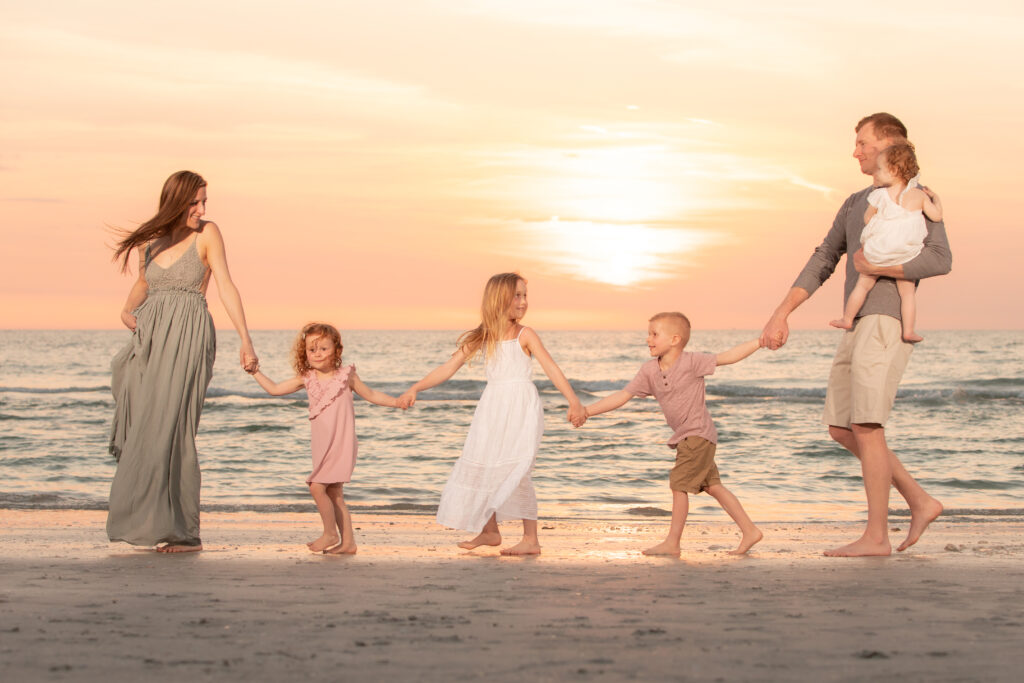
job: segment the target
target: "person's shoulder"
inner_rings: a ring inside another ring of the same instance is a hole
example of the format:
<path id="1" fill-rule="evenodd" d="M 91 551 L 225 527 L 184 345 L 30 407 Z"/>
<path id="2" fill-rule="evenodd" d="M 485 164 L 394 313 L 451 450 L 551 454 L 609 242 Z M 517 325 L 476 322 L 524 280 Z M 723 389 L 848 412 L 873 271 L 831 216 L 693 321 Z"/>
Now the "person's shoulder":
<path id="1" fill-rule="evenodd" d="M 861 201 L 866 201 L 868 196 L 875 190 L 883 189 L 885 188 L 877 188 L 872 185 L 870 185 L 849 195 L 844 204 L 851 205 Z"/>

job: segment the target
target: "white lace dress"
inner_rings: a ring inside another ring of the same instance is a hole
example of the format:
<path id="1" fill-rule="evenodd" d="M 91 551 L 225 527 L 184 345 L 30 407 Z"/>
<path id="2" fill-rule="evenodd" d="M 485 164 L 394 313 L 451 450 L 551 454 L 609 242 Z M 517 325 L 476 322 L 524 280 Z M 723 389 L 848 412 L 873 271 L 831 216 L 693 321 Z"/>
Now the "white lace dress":
<path id="1" fill-rule="evenodd" d="M 539 394 L 532 380 L 532 359 L 523 351 L 517 338 L 498 343 L 492 357 L 486 363 L 487 384 L 476 408 L 462 452 L 442 493 L 436 520 L 444 526 L 479 533 L 492 514 L 497 513 L 497 520 L 537 519 L 537 503 L 531 475 L 543 431 L 543 411 Z"/>
<path id="2" fill-rule="evenodd" d="M 893 201 L 887 188 L 877 188 L 868 195 L 868 203 L 878 210 L 867 224 L 862 232 L 860 240 L 864 255 L 871 264 L 878 266 L 890 266 L 904 264 L 916 257 L 921 251 L 927 234 L 927 228 L 922 210 L 910 211 L 899 205 L 908 189 L 919 185 L 915 176 L 900 194 L 897 201 Z"/>

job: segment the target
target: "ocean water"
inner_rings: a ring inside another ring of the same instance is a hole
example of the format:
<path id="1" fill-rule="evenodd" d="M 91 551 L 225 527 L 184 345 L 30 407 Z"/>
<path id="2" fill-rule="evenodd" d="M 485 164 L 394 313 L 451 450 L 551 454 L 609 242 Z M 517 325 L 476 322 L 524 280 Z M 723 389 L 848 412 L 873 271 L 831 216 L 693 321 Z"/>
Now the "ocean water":
<path id="1" fill-rule="evenodd" d="M 887 430 L 889 443 L 923 486 L 944 503 L 952 518 L 987 519 L 1024 516 L 1024 333 L 1017 331 L 933 331 L 915 350 Z M 829 439 L 820 419 L 831 358 L 841 332 L 796 330 L 780 352 L 761 351 L 738 364 L 720 367 L 707 381 L 707 400 L 721 438 L 716 458 L 725 482 L 757 521 L 863 520 L 865 510 L 858 461 Z M 108 360 L 129 339 L 128 331 L 0 331 L 0 508 L 104 508 L 115 463 L 106 450 L 112 408 Z M 542 519 L 575 518 L 635 519 L 667 514 L 671 503 L 666 479 L 675 453 L 664 444 L 670 433 L 653 399 L 635 399 L 618 411 L 593 418 L 581 429 L 573 429 L 565 420 L 566 403 L 535 363 L 535 379 L 544 401 L 546 429 L 534 474 Z M 304 480 L 310 468 L 308 415 L 304 393 L 270 398 L 237 366 L 238 342 L 233 330 L 218 333 L 218 357 L 199 432 L 204 510 L 314 511 Z M 359 457 L 353 481 L 344 488 L 355 514 L 434 511 L 451 466 L 459 453 L 485 379 L 478 365 L 461 370 L 449 383 L 420 394 L 416 407 L 406 412 L 355 401 Z M 585 404 L 624 386 L 648 357 L 644 332 L 538 332 Z M 345 363 L 355 363 L 363 381 L 395 396 L 450 355 L 458 332 L 443 331 L 344 331 Z M 264 372 L 276 380 L 286 379 L 293 331 L 259 331 L 252 333 Z M 695 331 L 689 350 L 719 352 L 757 335 L 754 331 Z M 727 519 L 711 498 L 698 495 L 691 500 L 691 518 Z M 906 512 L 895 490 L 890 505 L 895 516 Z"/>

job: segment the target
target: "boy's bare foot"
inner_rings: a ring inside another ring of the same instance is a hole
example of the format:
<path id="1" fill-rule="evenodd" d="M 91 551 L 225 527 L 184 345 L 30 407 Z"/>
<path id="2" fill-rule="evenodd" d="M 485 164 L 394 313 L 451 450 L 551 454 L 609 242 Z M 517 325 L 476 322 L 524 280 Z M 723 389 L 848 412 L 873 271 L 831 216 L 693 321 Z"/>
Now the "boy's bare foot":
<path id="1" fill-rule="evenodd" d="M 320 537 L 306 545 L 312 552 L 321 552 L 339 543 L 340 539 L 337 534 L 324 534 Z"/>
<path id="2" fill-rule="evenodd" d="M 202 551 L 204 547 L 200 544 L 196 545 L 170 544 L 166 544 L 155 548 L 156 552 L 165 553 L 185 553 Z"/>
<path id="3" fill-rule="evenodd" d="M 491 546 L 498 546 L 501 542 L 501 536 L 499 532 L 493 532 L 483 531 L 471 540 L 466 541 L 462 541 L 457 544 L 459 548 L 463 549 L 470 550 L 482 545 Z"/>
<path id="4" fill-rule="evenodd" d="M 891 555 L 891 546 L 887 539 L 881 543 L 868 540 L 862 537 L 853 543 L 837 548 L 824 551 L 823 554 L 830 557 L 849 557 L 872 556 L 886 556 Z"/>
<path id="5" fill-rule="evenodd" d="M 642 554 L 650 556 L 658 556 L 662 555 L 679 556 L 681 551 L 679 543 L 667 540 L 642 551 Z"/>
<path id="6" fill-rule="evenodd" d="M 541 553 L 541 547 L 538 542 L 524 539 L 515 545 L 508 548 L 504 548 L 499 552 L 503 555 L 537 555 Z"/>
<path id="7" fill-rule="evenodd" d="M 943 505 L 937 500 L 931 497 L 928 502 L 922 505 L 917 509 L 911 509 L 911 522 L 906 539 L 898 546 L 897 550 L 902 551 L 916 543 L 932 521 L 938 517 L 943 511 Z"/>
<path id="8" fill-rule="evenodd" d="M 323 551 L 326 554 L 337 555 L 356 554 L 357 550 L 357 545 L 353 542 L 349 543 L 342 543 L 329 548 Z"/>
<path id="9" fill-rule="evenodd" d="M 754 532 L 750 534 L 743 534 L 740 543 L 736 549 L 728 552 L 728 554 L 735 555 L 741 555 L 745 554 L 756 544 L 763 539 L 763 534 L 760 530 L 755 528 Z"/>
<path id="10" fill-rule="evenodd" d="M 911 331 L 907 332 L 904 332 L 902 336 L 903 341 L 905 342 L 914 344 L 923 341 L 923 337 Z"/>
<path id="11" fill-rule="evenodd" d="M 834 327 L 842 329 L 849 330 L 853 328 L 852 322 L 848 322 L 843 319 L 838 319 L 832 320 L 829 324 Z"/>

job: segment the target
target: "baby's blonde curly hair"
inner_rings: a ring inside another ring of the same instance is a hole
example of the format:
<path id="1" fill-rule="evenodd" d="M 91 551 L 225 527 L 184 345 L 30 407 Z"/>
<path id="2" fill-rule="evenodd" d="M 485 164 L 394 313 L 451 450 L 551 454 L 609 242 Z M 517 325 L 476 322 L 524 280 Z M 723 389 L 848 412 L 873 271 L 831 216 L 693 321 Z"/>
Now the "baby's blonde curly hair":
<path id="1" fill-rule="evenodd" d="M 312 369 L 307 362 L 306 351 L 306 343 L 310 338 L 327 337 L 335 344 L 335 356 L 333 360 L 333 368 L 341 367 L 343 346 L 340 333 L 335 327 L 325 323 L 314 322 L 304 326 L 297 337 L 293 346 L 292 355 L 292 365 L 297 375 L 301 377 Z"/>

